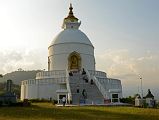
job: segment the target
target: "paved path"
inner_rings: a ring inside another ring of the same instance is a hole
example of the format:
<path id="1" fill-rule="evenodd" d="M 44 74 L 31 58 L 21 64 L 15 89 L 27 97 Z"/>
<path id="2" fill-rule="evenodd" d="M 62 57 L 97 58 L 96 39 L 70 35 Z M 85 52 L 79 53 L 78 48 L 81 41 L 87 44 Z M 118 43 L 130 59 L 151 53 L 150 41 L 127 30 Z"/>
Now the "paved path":
<path id="1" fill-rule="evenodd" d="M 110 103 L 106 104 L 78 104 L 80 105 L 67 104 L 64 106 L 69 107 L 82 106 L 133 106 L 131 104 L 123 103 Z M 57 107 L 63 107 L 63 105 L 61 104 L 56 104 Z"/>

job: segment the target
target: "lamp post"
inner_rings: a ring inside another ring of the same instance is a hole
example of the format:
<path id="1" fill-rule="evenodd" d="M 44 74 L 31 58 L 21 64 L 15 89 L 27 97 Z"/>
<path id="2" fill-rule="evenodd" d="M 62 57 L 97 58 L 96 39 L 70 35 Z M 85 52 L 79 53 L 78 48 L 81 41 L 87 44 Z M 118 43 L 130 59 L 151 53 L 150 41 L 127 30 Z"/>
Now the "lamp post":
<path id="1" fill-rule="evenodd" d="M 142 77 L 140 77 L 141 83 L 141 97 L 143 100 L 143 88 Z"/>
<path id="2" fill-rule="evenodd" d="M 142 78 L 139 74 L 141 85 L 141 106 L 143 106 L 143 83 Z"/>

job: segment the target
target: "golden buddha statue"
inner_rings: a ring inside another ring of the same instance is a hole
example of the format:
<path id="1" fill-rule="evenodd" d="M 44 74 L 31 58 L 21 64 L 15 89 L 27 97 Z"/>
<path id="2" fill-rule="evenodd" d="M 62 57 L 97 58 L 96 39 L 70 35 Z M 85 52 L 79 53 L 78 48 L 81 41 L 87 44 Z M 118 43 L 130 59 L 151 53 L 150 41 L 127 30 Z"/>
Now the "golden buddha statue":
<path id="1" fill-rule="evenodd" d="M 71 67 L 69 68 L 74 69 L 78 69 L 78 60 L 77 56 L 73 55 L 71 58 Z"/>

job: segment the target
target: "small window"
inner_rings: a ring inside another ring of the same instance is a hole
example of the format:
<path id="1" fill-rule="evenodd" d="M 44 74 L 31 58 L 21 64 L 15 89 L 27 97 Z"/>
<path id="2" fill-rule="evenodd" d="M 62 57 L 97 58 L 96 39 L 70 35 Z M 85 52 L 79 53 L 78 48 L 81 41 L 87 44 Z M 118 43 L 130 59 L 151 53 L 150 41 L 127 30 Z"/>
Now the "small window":
<path id="1" fill-rule="evenodd" d="M 119 94 L 112 94 L 112 102 L 119 102 L 118 95 Z"/>
<path id="2" fill-rule="evenodd" d="M 112 94 L 112 98 L 118 98 L 118 94 Z"/>
<path id="3" fill-rule="evenodd" d="M 79 89 L 77 89 L 77 93 L 79 93 Z"/>

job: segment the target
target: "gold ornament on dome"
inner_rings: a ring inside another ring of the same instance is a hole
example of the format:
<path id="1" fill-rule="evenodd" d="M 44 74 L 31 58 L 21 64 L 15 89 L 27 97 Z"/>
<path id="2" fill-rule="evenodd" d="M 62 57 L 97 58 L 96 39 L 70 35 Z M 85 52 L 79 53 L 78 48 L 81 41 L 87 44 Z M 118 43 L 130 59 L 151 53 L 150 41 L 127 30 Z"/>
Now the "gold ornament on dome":
<path id="1" fill-rule="evenodd" d="M 73 13 L 73 8 L 71 3 L 70 6 L 69 11 L 70 9 L 69 14 L 64 20 L 66 21 L 70 21 L 73 22 L 78 21 L 78 18 L 75 17 Z"/>

